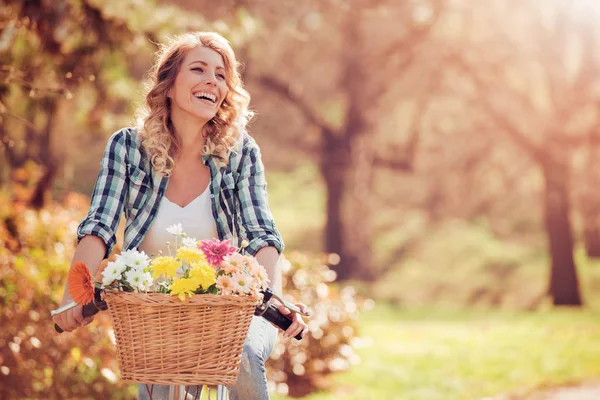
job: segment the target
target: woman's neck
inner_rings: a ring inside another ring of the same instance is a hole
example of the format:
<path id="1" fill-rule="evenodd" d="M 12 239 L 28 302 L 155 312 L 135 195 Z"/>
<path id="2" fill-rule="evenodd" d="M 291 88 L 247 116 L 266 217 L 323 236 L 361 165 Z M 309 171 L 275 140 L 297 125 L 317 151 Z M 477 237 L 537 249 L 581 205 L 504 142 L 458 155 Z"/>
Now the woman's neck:
<path id="1" fill-rule="evenodd" d="M 171 118 L 176 136 L 177 136 L 180 142 L 180 147 L 176 158 L 181 159 L 188 159 L 202 154 L 205 143 L 206 145 L 205 127 L 207 121 L 203 122 L 192 116 L 182 113 L 178 115 L 172 115 Z"/>

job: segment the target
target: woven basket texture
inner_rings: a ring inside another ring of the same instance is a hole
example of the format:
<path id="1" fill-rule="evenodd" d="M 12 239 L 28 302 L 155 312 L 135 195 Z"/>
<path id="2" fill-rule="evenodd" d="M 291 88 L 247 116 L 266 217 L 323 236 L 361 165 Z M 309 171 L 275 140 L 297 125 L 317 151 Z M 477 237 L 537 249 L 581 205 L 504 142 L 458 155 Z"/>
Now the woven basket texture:
<path id="1" fill-rule="evenodd" d="M 195 295 L 182 302 L 178 297 L 159 293 L 136 293 L 106 290 L 104 296 L 113 325 L 116 341 L 117 355 L 123 380 L 133 382 L 154 384 L 201 385 L 235 385 L 239 369 L 242 350 L 252 316 L 257 303 L 256 299 L 249 297 L 205 294 Z"/>

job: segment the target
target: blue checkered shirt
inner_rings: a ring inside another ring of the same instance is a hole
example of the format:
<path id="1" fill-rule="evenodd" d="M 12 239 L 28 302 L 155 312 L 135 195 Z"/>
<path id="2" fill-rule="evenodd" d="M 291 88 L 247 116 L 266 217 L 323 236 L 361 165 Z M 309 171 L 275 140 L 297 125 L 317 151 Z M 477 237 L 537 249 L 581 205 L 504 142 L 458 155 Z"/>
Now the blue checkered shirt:
<path id="1" fill-rule="evenodd" d="M 140 244 L 157 214 L 160 203 L 166 191 L 169 179 L 156 174 L 142 148 L 135 129 L 125 128 L 113 134 L 109 140 L 102 159 L 100 172 L 92 195 L 90 208 L 86 216 L 79 225 L 77 231 L 78 241 L 88 234 L 100 237 L 106 244 L 106 257 L 108 257 L 116 243 L 116 232 L 123 212 L 126 222 L 123 249 L 134 249 Z M 253 256 L 264 246 L 272 246 L 282 253 L 284 246 L 282 238 L 275 226 L 272 214 L 268 206 L 265 175 L 259 148 L 254 139 L 244 132 L 240 139 L 237 149 L 231 152 L 229 163 L 224 167 L 218 167 L 211 156 L 203 156 L 204 162 L 210 169 L 211 180 L 210 189 L 212 212 L 216 222 L 219 240 L 230 239 L 233 245 L 238 247 L 245 238 L 249 243 L 246 251 Z"/>

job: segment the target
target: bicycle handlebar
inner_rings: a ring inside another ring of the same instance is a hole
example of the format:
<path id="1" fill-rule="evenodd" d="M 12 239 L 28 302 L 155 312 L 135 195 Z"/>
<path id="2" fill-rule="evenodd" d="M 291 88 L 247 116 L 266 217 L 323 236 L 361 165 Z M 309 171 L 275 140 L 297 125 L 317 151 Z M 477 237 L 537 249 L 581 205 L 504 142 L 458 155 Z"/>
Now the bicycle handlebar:
<path id="1" fill-rule="evenodd" d="M 269 300 L 274 297 L 282 303 L 286 308 L 305 316 L 311 315 L 301 311 L 298 307 L 285 301 L 279 296 L 273 292 L 271 288 L 267 288 L 263 293 L 263 303 L 255 308 L 254 315 L 261 316 L 284 331 L 287 330 L 292 323 L 292 321 L 280 312 L 278 308 L 271 304 L 269 304 Z M 83 317 L 89 317 L 107 309 L 107 303 L 100 298 L 101 290 L 95 288 L 95 299 L 82 307 L 82 313 Z M 56 315 L 75 307 L 77 304 L 73 302 L 51 312 L 52 316 Z M 65 332 L 55 322 L 54 327 L 59 334 Z M 301 334 L 297 334 L 294 339 L 302 340 Z"/>

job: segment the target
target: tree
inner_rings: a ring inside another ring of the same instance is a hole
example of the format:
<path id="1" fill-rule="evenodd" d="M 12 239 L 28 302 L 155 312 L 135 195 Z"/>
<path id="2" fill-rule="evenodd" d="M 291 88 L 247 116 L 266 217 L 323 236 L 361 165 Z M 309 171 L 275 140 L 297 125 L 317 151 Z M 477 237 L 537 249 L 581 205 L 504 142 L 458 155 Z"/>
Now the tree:
<path id="1" fill-rule="evenodd" d="M 420 87 L 410 89 L 416 104 L 410 131 L 405 136 L 403 144 L 397 144 L 393 150 L 377 148 L 381 136 L 379 121 L 389 109 L 384 103 L 391 90 L 408 85 L 401 80 L 414 65 L 420 47 L 435 24 L 441 12 L 441 0 L 416 4 L 356 1 L 340 2 L 332 1 L 313 5 L 294 16 L 300 20 L 317 20 L 315 28 L 301 29 L 297 20 L 295 26 L 305 37 L 302 41 L 309 44 L 301 48 L 293 36 L 279 41 L 275 38 L 290 28 L 284 24 L 274 27 L 272 14 L 282 15 L 272 10 L 257 10 L 257 16 L 268 26 L 270 33 L 263 41 L 248 41 L 254 47 L 247 52 L 251 55 L 259 49 L 261 59 L 291 60 L 284 66 L 280 63 L 267 64 L 251 59 L 246 75 L 251 82 L 255 82 L 295 107 L 310 126 L 316 139 L 313 144 L 301 139 L 293 139 L 294 145 L 305 149 L 306 153 L 318 154 L 316 161 L 327 191 L 326 204 L 325 251 L 339 254 L 342 261 L 335 267 L 340 279 L 373 280 L 379 269 L 373 266 L 373 234 L 372 216 L 373 184 L 376 170 L 383 168 L 403 172 L 410 172 L 418 144 L 422 119 L 426 111 L 428 102 L 437 82 L 435 73 L 425 67 Z M 392 26 L 405 25 L 401 35 L 389 38 L 386 33 Z M 318 76 L 308 77 L 303 70 L 310 64 Z M 322 57 L 316 54 L 328 55 L 328 61 L 312 62 L 310 57 Z M 267 49 L 283 49 L 279 55 Z"/>
<path id="2" fill-rule="evenodd" d="M 476 32 L 488 39 L 477 42 L 463 38 L 462 47 L 452 49 L 448 59 L 473 85 L 467 90 L 471 104 L 475 104 L 496 123 L 500 130 L 536 163 L 543 177 L 543 212 L 551 263 L 549 293 L 556 305 L 578 305 L 582 303 L 577 272 L 573 255 L 574 239 L 571 219 L 572 159 L 576 149 L 585 143 L 597 128 L 600 116 L 597 110 L 598 96 L 592 89 L 592 83 L 597 79 L 600 60 L 596 51 L 600 32 L 592 25 L 591 15 L 596 15 L 576 4 L 570 5 L 557 1 L 541 5 L 535 2 L 519 3 L 508 1 L 490 2 L 486 12 L 489 31 Z M 476 29 L 483 29 L 472 20 L 470 39 L 475 38 Z M 598 207 L 588 207 L 588 216 L 599 211 Z M 503 23 L 508 18 L 512 24 Z M 490 31 L 496 34 L 486 36 Z M 566 59 L 574 63 L 562 62 Z"/>
<path id="3" fill-rule="evenodd" d="M 133 33 L 122 20 L 106 17 L 99 8 L 87 1 L 79 2 L 60 1 L 54 2 L 35 2 L 10 1 L 3 6 L 4 25 L 8 27 L 3 33 L 4 50 L 0 55 L 2 82 L 0 86 L 0 105 L 3 117 L 12 124 L 3 124 L 1 133 L 9 169 L 13 171 L 23 166 L 30 160 L 42 166 L 44 172 L 29 201 L 32 206 L 40 210 L 46 203 L 46 194 L 52 187 L 60 162 L 54 151 L 55 127 L 57 111 L 61 102 L 71 99 L 78 87 L 90 82 L 99 93 L 103 87 L 99 81 L 94 85 L 107 56 L 123 42 L 133 40 Z"/>

